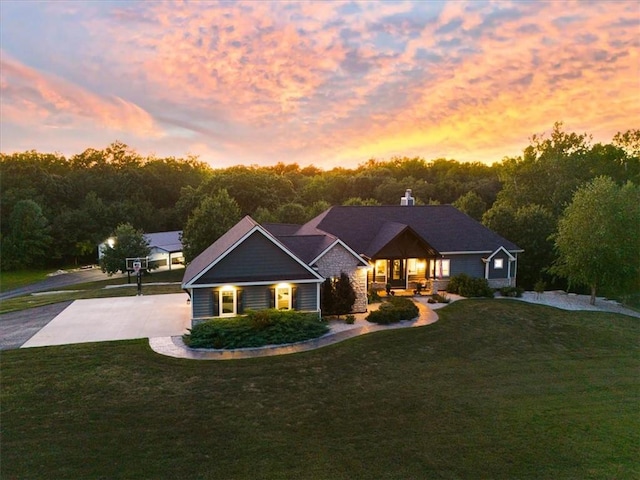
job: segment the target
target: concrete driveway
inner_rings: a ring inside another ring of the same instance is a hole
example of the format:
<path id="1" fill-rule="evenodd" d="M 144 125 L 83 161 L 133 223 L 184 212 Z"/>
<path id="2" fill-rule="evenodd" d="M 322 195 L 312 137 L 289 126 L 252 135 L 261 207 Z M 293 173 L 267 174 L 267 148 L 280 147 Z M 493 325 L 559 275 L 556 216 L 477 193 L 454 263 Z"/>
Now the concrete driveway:
<path id="1" fill-rule="evenodd" d="M 72 303 L 25 343 L 20 348 L 36 347 L 91 342 L 109 341 L 142 338 L 175 336 L 183 334 L 190 326 L 190 307 L 187 303 L 187 293 L 174 294 L 77 300 Z"/>

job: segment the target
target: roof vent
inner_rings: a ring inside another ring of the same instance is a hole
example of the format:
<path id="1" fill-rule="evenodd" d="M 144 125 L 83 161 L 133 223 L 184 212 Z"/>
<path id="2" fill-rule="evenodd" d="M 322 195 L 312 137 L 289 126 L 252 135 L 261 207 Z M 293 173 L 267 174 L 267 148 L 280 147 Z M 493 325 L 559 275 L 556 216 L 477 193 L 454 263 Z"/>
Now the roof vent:
<path id="1" fill-rule="evenodd" d="M 411 206 L 415 205 L 415 199 L 411 196 L 412 192 L 412 190 L 411 189 L 407 189 L 404 197 L 401 197 L 401 200 L 400 205 L 405 206 Z"/>

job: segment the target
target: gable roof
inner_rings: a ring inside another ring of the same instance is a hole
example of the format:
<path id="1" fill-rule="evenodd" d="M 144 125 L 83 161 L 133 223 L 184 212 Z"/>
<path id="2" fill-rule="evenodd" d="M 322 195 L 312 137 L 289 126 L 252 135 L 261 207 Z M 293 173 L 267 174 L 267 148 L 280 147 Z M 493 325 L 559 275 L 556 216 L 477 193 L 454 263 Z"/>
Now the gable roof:
<path id="1" fill-rule="evenodd" d="M 144 234 L 144 238 L 148 241 L 150 248 L 155 248 L 166 251 L 170 253 L 178 252 L 182 251 L 182 244 L 181 240 L 182 230 L 174 231 L 150 233 Z"/>
<path id="2" fill-rule="evenodd" d="M 299 229 L 299 233 L 318 230 L 330 233 L 341 239 L 357 253 L 367 255 L 380 247 L 386 238 L 390 239 L 401 232 L 404 227 L 409 227 L 428 244 L 440 254 L 476 252 L 493 252 L 502 245 L 507 251 L 522 251 L 519 247 L 450 205 L 429 205 L 425 206 L 334 206 L 313 219 Z"/>
<path id="3" fill-rule="evenodd" d="M 275 237 L 249 216 L 246 216 L 219 238 L 192 261 L 188 264 L 184 274 L 182 284 L 183 288 L 191 285 L 207 272 L 215 265 L 222 260 L 254 233 L 258 232 L 307 271 L 311 277 L 317 280 L 323 280 L 323 278 L 287 248 Z"/>

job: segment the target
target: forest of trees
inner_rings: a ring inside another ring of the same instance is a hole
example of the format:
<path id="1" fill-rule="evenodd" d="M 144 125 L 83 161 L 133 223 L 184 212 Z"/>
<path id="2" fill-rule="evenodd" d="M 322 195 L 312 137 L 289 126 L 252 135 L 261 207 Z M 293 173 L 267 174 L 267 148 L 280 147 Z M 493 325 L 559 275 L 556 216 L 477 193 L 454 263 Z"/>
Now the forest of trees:
<path id="1" fill-rule="evenodd" d="M 236 166 L 217 170 L 194 158 L 143 158 L 126 145 L 116 142 L 102 150 L 89 149 L 71 157 L 33 151 L 0 155 L 1 195 L 1 266 L 2 270 L 96 262 L 98 244 L 114 232 L 118 225 L 126 223 L 145 232 L 153 232 L 185 229 L 186 248 L 194 255 L 199 250 L 198 235 L 211 244 L 221 227 L 234 223 L 247 213 L 259 222 L 303 223 L 332 205 L 398 204 L 406 188 L 411 188 L 418 204 L 452 204 L 525 249 L 520 259 L 519 283 L 528 288 L 541 277 L 550 284 L 555 280 L 547 270 L 556 258 L 552 236 L 557 231 L 558 221 L 578 188 L 597 177 L 604 176 L 621 186 L 627 183 L 640 186 L 640 129 L 617 134 L 608 144 L 593 143 L 589 135 L 564 132 L 562 124 L 556 123 L 549 135 L 535 135 L 519 157 L 505 159 L 490 166 L 479 162 L 465 163 L 445 159 L 395 158 L 388 160 L 369 160 L 352 169 L 336 168 L 328 171 L 281 162 L 274 166 Z M 202 225 L 198 218 L 210 218 L 210 230 L 194 231 Z"/>

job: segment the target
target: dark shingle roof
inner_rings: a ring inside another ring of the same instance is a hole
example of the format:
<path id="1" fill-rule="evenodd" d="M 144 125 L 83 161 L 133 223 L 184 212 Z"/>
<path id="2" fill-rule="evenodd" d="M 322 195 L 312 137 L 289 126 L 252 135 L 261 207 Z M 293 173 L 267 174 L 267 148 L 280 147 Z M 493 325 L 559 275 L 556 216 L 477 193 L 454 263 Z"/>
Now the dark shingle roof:
<path id="1" fill-rule="evenodd" d="M 184 285 L 192 280 L 230 248 L 238 242 L 241 238 L 258 225 L 250 216 L 246 216 L 235 225 L 188 264 L 186 268 L 182 283 Z"/>
<path id="2" fill-rule="evenodd" d="M 292 235 L 296 233 L 301 226 L 302 225 L 296 224 L 272 223 L 263 223 L 261 227 L 265 228 L 268 232 L 277 237 L 282 236 Z"/>
<path id="3" fill-rule="evenodd" d="M 462 252 L 492 252 L 501 246 L 510 251 L 519 251 L 519 247 L 450 205 L 429 205 L 427 206 L 338 206 L 332 207 L 301 227 L 299 233 L 322 230 L 338 237 L 358 253 L 365 255 L 378 247 L 383 238 L 391 237 L 394 232 L 399 233 L 402 225 L 409 226 L 431 246 L 441 253 Z"/>

